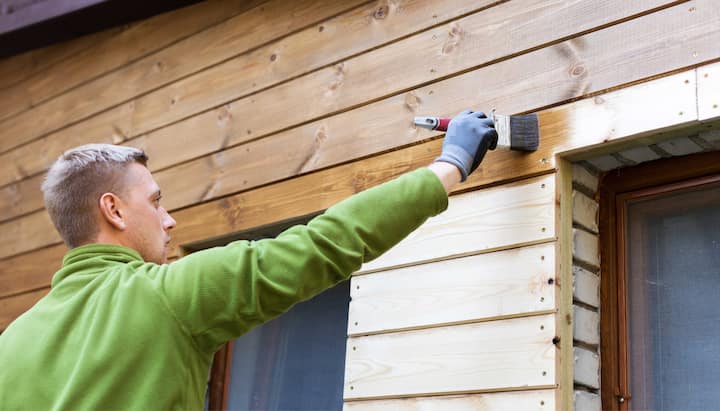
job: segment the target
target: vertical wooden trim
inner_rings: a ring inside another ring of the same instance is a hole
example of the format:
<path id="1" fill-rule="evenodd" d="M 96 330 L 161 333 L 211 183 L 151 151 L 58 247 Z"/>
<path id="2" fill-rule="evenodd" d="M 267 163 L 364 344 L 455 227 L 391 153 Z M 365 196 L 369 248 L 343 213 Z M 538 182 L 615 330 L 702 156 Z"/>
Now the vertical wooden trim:
<path id="1" fill-rule="evenodd" d="M 574 382 L 573 335 L 572 311 L 573 301 L 572 246 L 573 241 L 572 220 L 573 199 L 572 192 L 572 164 L 564 159 L 558 157 L 558 171 L 556 175 L 556 201 L 558 205 L 556 213 L 556 232 L 558 237 L 556 255 L 556 277 L 555 284 L 559 289 L 556 295 L 556 346 L 559 351 L 556 357 L 556 380 L 558 387 L 556 399 L 557 409 L 562 410 L 572 410 L 574 406 Z"/>
<path id="2" fill-rule="evenodd" d="M 213 411 L 219 411 L 226 410 L 227 399 L 228 395 L 228 388 L 232 363 L 232 358 L 233 342 L 231 341 L 222 346 L 216 353 L 213 360 L 208 387 L 209 391 L 208 400 L 208 410 Z"/>

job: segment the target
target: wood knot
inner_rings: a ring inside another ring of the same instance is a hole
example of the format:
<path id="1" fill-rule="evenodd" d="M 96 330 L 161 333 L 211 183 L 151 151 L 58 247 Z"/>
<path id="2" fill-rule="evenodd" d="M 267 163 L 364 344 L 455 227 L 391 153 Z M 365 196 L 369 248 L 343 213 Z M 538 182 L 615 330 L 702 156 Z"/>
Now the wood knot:
<path id="1" fill-rule="evenodd" d="M 228 122 L 232 117 L 232 114 L 231 114 L 229 105 L 225 105 L 217 110 L 217 124 L 222 127 L 226 126 Z"/>
<path id="2" fill-rule="evenodd" d="M 340 63 L 333 67 L 334 71 L 334 75 L 335 79 L 332 81 L 328 87 L 328 92 L 325 94 L 330 94 L 340 88 L 344 82 L 345 72 L 345 63 Z"/>
<path id="3" fill-rule="evenodd" d="M 448 37 L 443 45 L 442 50 L 442 54 L 448 54 L 455 50 L 462 39 L 464 35 L 464 31 L 460 25 L 456 22 L 451 25 Z"/>
<path id="4" fill-rule="evenodd" d="M 351 181 L 352 188 L 354 193 L 357 193 L 364 190 L 368 184 L 368 178 L 365 172 L 360 172 L 354 176 Z"/>
<path id="5" fill-rule="evenodd" d="M 602 97 L 598 96 L 596 96 L 593 101 L 597 105 L 601 105 L 605 103 L 605 101 Z"/>
<path id="6" fill-rule="evenodd" d="M 270 61 L 273 62 L 277 59 L 277 56 L 274 52 L 270 57 Z"/>
<path id="7" fill-rule="evenodd" d="M 155 63 L 153 67 L 156 72 L 161 72 L 165 71 L 166 67 L 165 63 L 161 62 L 163 61 L 159 61 Z"/>
<path id="8" fill-rule="evenodd" d="M 415 112 L 420 104 L 421 104 L 421 100 L 415 93 L 411 91 L 406 94 L 404 100 L 404 104 L 406 108 L 412 112 Z"/>
<path id="9" fill-rule="evenodd" d="M 390 8 L 386 5 L 383 6 L 379 7 L 374 11 L 373 16 L 376 20 L 381 20 L 386 18 L 388 14 Z"/>
<path id="10" fill-rule="evenodd" d="M 569 72 L 572 77 L 582 77 L 586 76 L 587 72 L 585 67 L 583 63 L 579 62 L 571 65 L 570 68 Z"/>

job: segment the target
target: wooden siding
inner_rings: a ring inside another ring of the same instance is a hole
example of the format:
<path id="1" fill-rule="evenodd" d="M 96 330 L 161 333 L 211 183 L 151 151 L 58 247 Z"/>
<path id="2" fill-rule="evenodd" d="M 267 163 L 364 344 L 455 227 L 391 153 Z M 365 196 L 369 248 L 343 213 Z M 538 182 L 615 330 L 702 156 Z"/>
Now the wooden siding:
<path id="1" fill-rule="evenodd" d="M 0 62 L 0 330 L 44 295 L 65 251 L 44 210 L 39 186 L 48 167 L 64 150 L 85 143 L 104 142 L 144 147 L 178 227 L 173 234 L 173 259 L 194 243 L 320 211 L 348 196 L 426 164 L 440 153 L 440 134 L 416 129 L 411 122 L 413 115 L 451 115 L 467 107 L 494 108 L 506 114 L 539 111 L 542 143 L 536 153 L 490 152 L 479 171 L 453 193 L 450 211 L 429 221 L 415 235 L 354 277 L 345 397 L 347 410 L 398 409 L 566 409 L 572 406 L 572 293 L 571 228 L 557 206 L 572 199 L 572 187 L 566 192 L 557 184 L 558 153 L 575 160 L 589 147 L 617 153 L 629 136 L 642 142 L 644 133 L 717 120 L 720 64 L 708 64 L 720 59 L 720 6 L 714 0 L 621 0 L 399 1 L 259 0 L 248 2 L 211 1 L 134 24 Z"/>

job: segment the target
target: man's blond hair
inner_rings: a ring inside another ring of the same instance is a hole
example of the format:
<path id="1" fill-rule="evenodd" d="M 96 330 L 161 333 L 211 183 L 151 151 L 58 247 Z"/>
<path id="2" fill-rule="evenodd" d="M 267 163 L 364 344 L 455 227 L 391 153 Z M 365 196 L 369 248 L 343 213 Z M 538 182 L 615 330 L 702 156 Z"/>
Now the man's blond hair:
<path id="1" fill-rule="evenodd" d="M 121 196 L 125 191 L 123 185 L 125 172 L 130 164 L 135 162 L 146 166 L 148 158 L 144 151 L 136 148 L 106 144 L 90 144 L 71 149 L 63 153 L 51 167 L 42 185 L 42 189 L 46 208 L 63 241 L 71 248 L 91 242 L 97 237 L 98 232 L 99 200 L 102 194 L 110 192 Z"/>

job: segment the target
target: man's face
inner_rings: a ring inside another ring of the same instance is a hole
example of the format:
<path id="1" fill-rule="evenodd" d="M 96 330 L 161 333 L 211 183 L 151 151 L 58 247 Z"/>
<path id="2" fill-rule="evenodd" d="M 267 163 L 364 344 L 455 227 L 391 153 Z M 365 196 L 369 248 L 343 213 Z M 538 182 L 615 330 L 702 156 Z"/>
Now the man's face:
<path id="1" fill-rule="evenodd" d="M 160 204 L 161 195 L 160 188 L 146 167 L 137 163 L 132 163 L 128 167 L 125 183 L 126 191 L 122 197 L 126 211 L 125 216 L 127 227 L 127 237 L 131 242 L 131 247 L 141 254 L 145 261 L 161 264 L 166 262 L 168 247 L 170 239 L 169 231 L 177 225 L 175 221 Z"/>

